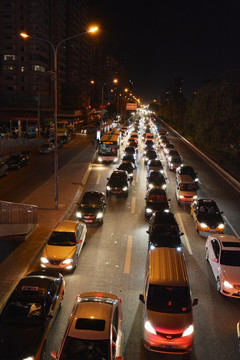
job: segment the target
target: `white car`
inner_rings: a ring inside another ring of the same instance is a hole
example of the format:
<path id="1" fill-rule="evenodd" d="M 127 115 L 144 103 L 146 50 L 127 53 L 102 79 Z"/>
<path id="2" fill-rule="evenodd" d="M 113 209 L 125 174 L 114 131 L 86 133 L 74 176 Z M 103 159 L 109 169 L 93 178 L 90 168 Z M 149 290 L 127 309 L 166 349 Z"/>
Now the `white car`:
<path id="1" fill-rule="evenodd" d="M 205 249 L 206 253 L 206 259 L 208 260 L 213 272 L 215 278 L 217 283 L 217 290 L 226 296 L 240 298 L 240 240 L 232 235 L 222 234 L 214 234 L 208 236 Z"/>

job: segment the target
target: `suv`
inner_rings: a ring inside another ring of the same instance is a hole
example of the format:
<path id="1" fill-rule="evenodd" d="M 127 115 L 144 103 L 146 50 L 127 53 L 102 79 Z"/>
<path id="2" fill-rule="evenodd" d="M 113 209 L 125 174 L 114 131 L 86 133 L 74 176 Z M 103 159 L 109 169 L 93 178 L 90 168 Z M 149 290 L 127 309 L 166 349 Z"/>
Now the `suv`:
<path id="1" fill-rule="evenodd" d="M 167 198 L 165 190 L 157 188 L 151 188 L 147 193 L 145 198 L 146 202 L 145 211 L 145 218 L 150 219 L 153 213 L 160 210 L 165 211 L 169 211 L 169 205 L 170 199 L 167 199 Z"/>
<path id="2" fill-rule="evenodd" d="M 122 195 L 125 197 L 129 196 L 128 195 L 129 185 L 130 180 L 127 171 L 121 170 L 116 170 L 111 174 L 110 178 L 107 178 L 108 182 L 106 188 L 106 193 L 108 197 L 111 194 L 118 195 Z"/>
<path id="3" fill-rule="evenodd" d="M 166 181 L 167 179 L 160 171 L 156 170 L 150 170 L 148 174 L 146 180 L 147 178 L 147 190 L 154 188 L 157 188 L 165 190 L 167 185 L 166 186 Z"/>
<path id="4" fill-rule="evenodd" d="M 101 225 L 103 222 L 103 217 L 106 207 L 106 197 L 104 193 L 103 192 L 93 191 L 89 191 L 84 193 L 83 197 L 80 203 L 78 203 L 78 208 L 76 212 L 76 218 L 85 222 L 86 223 L 96 223 Z"/>

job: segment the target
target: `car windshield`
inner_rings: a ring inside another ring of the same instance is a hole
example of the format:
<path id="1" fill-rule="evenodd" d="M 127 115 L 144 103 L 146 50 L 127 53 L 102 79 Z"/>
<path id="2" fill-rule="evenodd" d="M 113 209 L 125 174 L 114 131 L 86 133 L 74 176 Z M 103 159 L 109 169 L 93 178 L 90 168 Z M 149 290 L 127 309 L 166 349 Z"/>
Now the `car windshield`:
<path id="1" fill-rule="evenodd" d="M 240 251 L 236 251 L 222 250 L 221 253 L 220 263 L 221 265 L 234 266 L 240 266 Z"/>
<path id="2" fill-rule="evenodd" d="M 89 207 L 96 208 L 101 206 L 101 202 L 100 197 L 92 195 L 87 195 L 89 196 L 84 196 L 81 203 L 81 207 Z"/>
<path id="3" fill-rule="evenodd" d="M 181 183 L 180 186 L 180 190 L 183 191 L 192 191 L 190 192 L 196 191 L 196 188 L 194 184 L 188 183 Z"/>
<path id="4" fill-rule="evenodd" d="M 118 149 L 117 145 L 114 145 L 110 144 L 111 145 L 106 144 L 102 143 L 104 144 L 99 144 L 99 155 L 102 156 L 106 155 L 107 156 L 116 156 L 117 154 L 117 149 Z"/>
<path id="5" fill-rule="evenodd" d="M 1 316 L 1 321 L 5 323 L 27 323 L 31 324 L 31 323 L 35 324 L 40 322 L 42 321 L 43 313 L 43 307 L 41 303 L 37 303 L 32 301 L 27 301 L 25 300 L 24 302 L 19 300 L 20 301 L 10 301 L 6 306 Z"/>
<path id="6" fill-rule="evenodd" d="M 54 231 L 51 235 L 48 241 L 48 245 L 52 245 L 67 246 L 72 246 L 76 245 L 75 233 L 71 232 L 62 232 Z"/>
<path id="7" fill-rule="evenodd" d="M 88 340 L 75 338 L 71 337 L 67 337 L 64 346 L 59 360 L 78 360 L 82 359 L 87 360 L 110 360 L 110 345 L 109 340 Z"/>
<path id="8" fill-rule="evenodd" d="M 201 205 L 199 208 L 199 213 L 208 214 L 215 214 L 219 213 L 219 209 L 215 206 L 213 205 L 203 204 L 205 205 Z"/>
<path id="9" fill-rule="evenodd" d="M 148 310 L 167 313 L 185 313 L 190 312 L 191 308 L 191 301 L 188 287 L 182 286 L 170 286 L 156 285 L 150 284 L 148 292 L 147 301 L 147 306 Z"/>
<path id="10" fill-rule="evenodd" d="M 176 164 L 181 163 L 181 159 L 179 158 L 173 158 L 172 161 L 174 163 L 178 163 Z"/>
<path id="11" fill-rule="evenodd" d="M 158 234 L 162 235 L 160 236 L 174 237 L 179 233 L 179 230 L 177 225 L 168 225 L 160 224 L 156 224 L 154 225 L 153 226 L 153 234 L 157 235 Z"/>
<path id="12" fill-rule="evenodd" d="M 181 174 L 186 175 L 195 176 L 195 173 L 193 169 L 189 167 L 185 167 L 181 169 Z"/>

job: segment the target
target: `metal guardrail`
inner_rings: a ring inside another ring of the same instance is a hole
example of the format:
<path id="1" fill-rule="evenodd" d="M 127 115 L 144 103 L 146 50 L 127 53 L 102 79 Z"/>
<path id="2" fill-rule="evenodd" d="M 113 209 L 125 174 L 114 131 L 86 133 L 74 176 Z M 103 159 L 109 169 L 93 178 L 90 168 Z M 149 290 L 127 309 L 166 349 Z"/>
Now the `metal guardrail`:
<path id="1" fill-rule="evenodd" d="M 38 222 L 38 207 L 35 205 L 22 204 L 2 201 L 0 201 L 0 224 L 37 224 Z"/>

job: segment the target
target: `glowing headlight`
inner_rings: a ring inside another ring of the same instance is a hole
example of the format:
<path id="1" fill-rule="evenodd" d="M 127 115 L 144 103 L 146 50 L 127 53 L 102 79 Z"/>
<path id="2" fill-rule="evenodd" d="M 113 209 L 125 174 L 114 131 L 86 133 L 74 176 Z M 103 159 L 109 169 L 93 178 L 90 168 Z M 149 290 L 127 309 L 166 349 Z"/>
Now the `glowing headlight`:
<path id="1" fill-rule="evenodd" d="M 182 250 L 181 247 L 177 247 L 177 249 L 176 247 L 177 251 L 181 252 L 180 251 Z"/>
<path id="2" fill-rule="evenodd" d="M 194 331 L 194 329 L 193 325 L 191 325 L 183 332 L 182 337 L 183 337 L 191 335 Z"/>
<path id="3" fill-rule="evenodd" d="M 106 187 L 107 190 L 111 190 L 111 187 L 109 186 Z"/>
<path id="4" fill-rule="evenodd" d="M 45 264 L 49 263 L 49 260 L 45 257 L 41 257 L 41 260 L 40 258 L 41 263 Z"/>
<path id="5" fill-rule="evenodd" d="M 67 264 L 67 265 L 72 263 L 73 261 L 72 257 L 70 260 L 70 258 L 65 260 L 64 259 L 63 264 Z"/>
<path id="6" fill-rule="evenodd" d="M 152 213 L 152 209 L 148 208 L 147 207 L 146 211 L 148 214 Z"/>
<path id="7" fill-rule="evenodd" d="M 203 223 L 200 223 L 200 226 L 203 228 L 207 228 L 208 227 L 207 224 Z"/>
<path id="8" fill-rule="evenodd" d="M 193 198 L 195 201 L 197 199 L 197 195 L 194 195 Z"/>
<path id="9" fill-rule="evenodd" d="M 118 158 L 116 158 L 115 157 L 114 162 L 117 162 L 118 160 Z"/>
<path id="10" fill-rule="evenodd" d="M 34 360 L 34 356 L 30 356 L 28 357 L 21 360 Z"/>
<path id="11" fill-rule="evenodd" d="M 150 190 L 151 189 L 153 188 L 153 184 L 150 183 L 149 186 Z"/>
<path id="12" fill-rule="evenodd" d="M 166 184 L 164 184 L 163 186 L 162 184 L 162 189 L 166 189 Z"/>
<path id="13" fill-rule="evenodd" d="M 199 179 L 197 178 L 196 177 L 194 181 L 196 182 L 199 182 Z"/>
<path id="14" fill-rule="evenodd" d="M 81 211 L 80 213 L 79 210 L 76 214 L 77 217 L 80 218 L 82 217 Z"/>
<path id="15" fill-rule="evenodd" d="M 103 217 L 103 213 L 101 212 L 99 212 L 96 217 L 98 219 L 102 218 Z"/>
<path id="16" fill-rule="evenodd" d="M 132 177 L 133 177 L 133 173 L 130 173 L 129 176 Z"/>
<path id="17" fill-rule="evenodd" d="M 121 190 L 126 191 L 128 190 L 128 187 L 126 186 Z"/>
<path id="18" fill-rule="evenodd" d="M 149 321 L 146 321 L 144 326 L 147 331 L 155 335 L 156 335 L 156 333 L 155 329 L 154 329 Z"/>
<path id="19" fill-rule="evenodd" d="M 155 246 L 154 245 L 150 245 L 150 249 L 155 249 Z"/>
<path id="20" fill-rule="evenodd" d="M 229 282 L 225 280 L 224 282 L 224 286 L 228 288 L 233 288 L 233 285 L 229 283 Z"/>
<path id="21" fill-rule="evenodd" d="M 170 162 L 172 159 L 172 157 L 170 155 L 168 159 L 169 159 Z"/>
<path id="22" fill-rule="evenodd" d="M 101 162 L 102 162 L 102 158 L 100 157 L 98 157 L 98 161 Z"/>
<path id="23" fill-rule="evenodd" d="M 145 160 L 148 161 L 149 160 L 146 156 Z"/>
<path id="24" fill-rule="evenodd" d="M 185 197 L 182 195 L 180 195 L 179 198 L 182 199 Z"/>
<path id="25" fill-rule="evenodd" d="M 224 229 L 225 225 L 223 224 L 219 224 L 218 227 L 220 229 Z"/>

